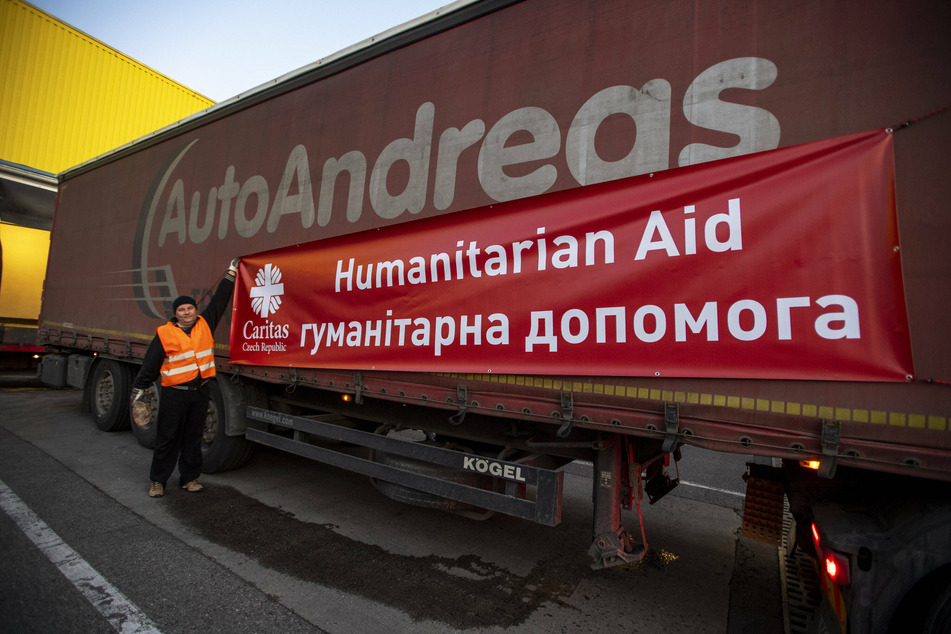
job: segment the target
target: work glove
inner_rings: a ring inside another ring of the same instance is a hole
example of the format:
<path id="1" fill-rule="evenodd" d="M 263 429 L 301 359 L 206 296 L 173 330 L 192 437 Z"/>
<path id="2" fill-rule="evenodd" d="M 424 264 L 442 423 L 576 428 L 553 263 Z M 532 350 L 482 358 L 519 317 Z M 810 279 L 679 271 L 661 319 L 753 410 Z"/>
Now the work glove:
<path id="1" fill-rule="evenodd" d="M 133 388 L 132 392 L 131 411 L 131 417 L 134 423 L 140 427 L 147 425 L 151 420 L 152 416 L 152 412 L 150 404 L 145 398 L 145 390 L 137 388 Z"/>
<path id="2" fill-rule="evenodd" d="M 240 260 L 239 258 L 236 258 L 231 261 L 228 272 L 227 274 L 233 279 L 236 277 Z"/>

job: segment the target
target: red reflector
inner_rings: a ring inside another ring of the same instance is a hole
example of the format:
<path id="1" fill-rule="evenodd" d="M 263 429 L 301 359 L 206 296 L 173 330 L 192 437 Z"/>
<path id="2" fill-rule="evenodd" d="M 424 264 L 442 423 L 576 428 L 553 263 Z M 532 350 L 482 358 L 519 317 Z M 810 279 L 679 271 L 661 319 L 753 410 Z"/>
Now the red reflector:
<path id="1" fill-rule="evenodd" d="M 826 551 L 821 542 L 819 533 L 815 523 L 811 523 L 811 530 L 817 557 L 824 565 L 826 573 L 831 581 L 837 585 L 842 586 L 848 586 L 850 582 L 849 564 L 848 558 L 834 551 Z"/>
<path id="2" fill-rule="evenodd" d="M 834 557 L 829 556 L 825 558 L 826 570 L 832 580 L 836 582 L 836 577 L 838 570 Z"/>
<path id="3" fill-rule="evenodd" d="M 848 559 L 834 551 L 825 555 L 825 565 L 826 571 L 832 581 L 836 584 L 842 586 L 846 586 L 850 584 Z"/>

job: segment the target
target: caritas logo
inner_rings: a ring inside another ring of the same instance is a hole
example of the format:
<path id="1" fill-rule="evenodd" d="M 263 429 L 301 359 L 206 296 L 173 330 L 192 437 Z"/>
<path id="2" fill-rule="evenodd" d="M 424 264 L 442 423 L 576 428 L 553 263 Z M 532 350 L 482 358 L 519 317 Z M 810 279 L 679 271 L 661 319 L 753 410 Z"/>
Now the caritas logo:
<path id="1" fill-rule="evenodd" d="M 269 262 L 255 275 L 255 286 L 248 291 L 254 313 L 266 321 L 262 324 L 249 320 L 243 325 L 242 332 L 245 340 L 241 346 L 245 352 L 286 352 L 285 340 L 289 337 L 290 330 L 289 325 L 272 322 L 269 318 L 280 309 L 282 302 L 281 298 L 284 294 L 284 286 L 280 269 Z"/>
<path id="2" fill-rule="evenodd" d="M 259 270 L 255 278 L 256 286 L 250 289 L 250 294 L 252 309 L 262 318 L 266 319 L 281 307 L 281 297 L 284 293 L 284 285 L 281 281 L 282 274 L 279 268 L 268 262 L 264 268 Z"/>

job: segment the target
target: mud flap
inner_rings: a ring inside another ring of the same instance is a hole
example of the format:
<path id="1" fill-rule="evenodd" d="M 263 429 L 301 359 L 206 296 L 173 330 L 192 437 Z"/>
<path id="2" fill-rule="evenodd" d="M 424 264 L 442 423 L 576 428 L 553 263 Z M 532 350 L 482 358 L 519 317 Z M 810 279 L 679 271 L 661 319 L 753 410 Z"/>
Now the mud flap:
<path id="1" fill-rule="evenodd" d="M 742 536 L 777 546 L 782 545 L 785 488 L 782 469 L 760 464 L 748 463 L 749 471 L 744 477 L 747 483 L 744 507 Z"/>

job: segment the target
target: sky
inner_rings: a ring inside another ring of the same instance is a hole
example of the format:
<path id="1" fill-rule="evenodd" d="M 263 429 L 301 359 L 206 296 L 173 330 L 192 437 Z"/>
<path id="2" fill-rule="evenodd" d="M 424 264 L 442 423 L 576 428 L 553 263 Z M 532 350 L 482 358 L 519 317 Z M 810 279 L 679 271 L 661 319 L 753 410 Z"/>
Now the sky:
<path id="1" fill-rule="evenodd" d="M 223 101 L 397 26 L 450 4 L 451 0 L 28 0 L 31 4 L 176 81 L 217 102 Z"/>

